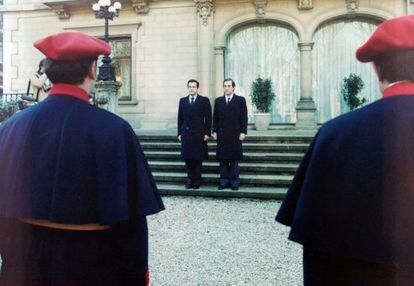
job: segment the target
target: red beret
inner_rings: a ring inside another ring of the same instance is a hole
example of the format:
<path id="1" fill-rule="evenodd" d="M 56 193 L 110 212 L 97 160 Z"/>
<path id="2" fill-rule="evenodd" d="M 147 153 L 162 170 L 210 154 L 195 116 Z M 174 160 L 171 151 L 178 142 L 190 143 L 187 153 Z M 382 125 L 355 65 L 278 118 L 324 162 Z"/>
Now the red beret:
<path id="1" fill-rule="evenodd" d="M 357 59 L 362 62 L 368 62 L 372 61 L 377 57 L 387 53 L 402 50 L 414 49 L 414 15 L 408 15 L 395 18 L 385 21 L 380 24 L 365 44 L 360 47 L 356 52 Z"/>
<path id="2" fill-rule="evenodd" d="M 56 61 L 64 61 L 79 60 L 89 58 L 95 58 L 101 55 L 109 55 L 111 51 L 111 47 L 105 42 L 97 38 L 81 32 L 69 31 L 65 31 L 48 36 L 35 42 L 34 46 L 42 52 L 47 57 Z"/>

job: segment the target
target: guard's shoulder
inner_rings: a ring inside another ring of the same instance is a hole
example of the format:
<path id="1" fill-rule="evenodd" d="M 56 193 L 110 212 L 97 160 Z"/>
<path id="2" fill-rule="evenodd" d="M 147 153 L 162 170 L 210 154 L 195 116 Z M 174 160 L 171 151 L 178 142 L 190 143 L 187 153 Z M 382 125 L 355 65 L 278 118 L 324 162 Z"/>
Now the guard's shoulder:
<path id="1" fill-rule="evenodd" d="M 106 110 L 90 105 L 90 111 L 92 114 L 91 118 L 94 123 L 100 125 L 102 129 L 103 128 L 114 131 L 114 130 L 127 128 L 132 130 L 132 128 L 128 122 L 126 120 L 119 116 Z"/>
<path id="2" fill-rule="evenodd" d="M 361 126 L 365 126 L 369 128 L 371 120 L 378 120 L 378 113 L 383 103 L 381 99 L 365 106 L 350 112 L 343 114 L 328 121 L 320 128 L 321 137 L 326 137 L 337 136 L 340 134 L 344 134 L 351 133 L 356 128 L 360 128 Z"/>

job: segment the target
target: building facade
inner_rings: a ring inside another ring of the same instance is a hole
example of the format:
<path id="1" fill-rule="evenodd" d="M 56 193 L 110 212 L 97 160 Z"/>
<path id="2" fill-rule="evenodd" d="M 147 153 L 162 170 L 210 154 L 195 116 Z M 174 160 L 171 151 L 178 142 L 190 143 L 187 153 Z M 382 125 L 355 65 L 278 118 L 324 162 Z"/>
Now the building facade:
<path id="1" fill-rule="evenodd" d="M 379 23 L 386 19 L 413 12 L 413 0 L 386 0 L 382 1 L 364 0 L 123 0 L 120 16 L 110 23 L 109 29 L 117 80 L 123 84 L 119 92 L 119 114 L 130 122 L 135 129 L 172 129 L 176 127 L 177 110 L 179 98 L 186 95 L 186 81 L 192 77 L 200 81 L 200 93 L 209 97 L 212 103 L 217 96 L 222 96 L 222 80 L 228 76 L 236 81 L 236 93 L 246 97 L 249 107 L 249 121 L 253 122 L 254 109 L 250 102 L 251 83 L 258 77 L 271 77 L 276 95 L 272 112 L 272 128 L 283 128 L 288 127 L 309 128 L 349 110 L 338 92 L 342 79 L 352 73 L 359 73 L 365 84 L 362 94 L 370 103 L 380 97 L 375 76 L 370 65 L 358 63 L 355 58 L 355 49 L 365 41 Z M 3 34 L 4 92 L 24 92 L 29 77 L 43 56 L 31 45 L 34 41 L 50 33 L 67 30 L 77 30 L 103 37 L 103 20 L 95 19 L 91 6 L 96 1 L 68 0 L 4 0 L 0 10 L 3 14 L 4 25 Z"/>
<path id="2" fill-rule="evenodd" d="M 4 92 L 3 91 L 3 17 L 1 13 L 0 14 L 0 93 Z M 3 3 L 3 2 L 4 1 L 0 0 L 0 5 L 4 4 Z"/>

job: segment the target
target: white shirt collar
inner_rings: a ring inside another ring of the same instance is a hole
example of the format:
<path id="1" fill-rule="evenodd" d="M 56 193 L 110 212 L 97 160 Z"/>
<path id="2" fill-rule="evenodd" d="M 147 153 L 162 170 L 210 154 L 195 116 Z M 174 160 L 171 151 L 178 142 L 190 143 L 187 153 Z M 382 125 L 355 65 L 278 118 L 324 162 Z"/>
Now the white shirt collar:
<path id="1" fill-rule="evenodd" d="M 229 96 L 225 95 L 225 100 L 227 104 L 228 100 L 229 98 L 230 100 L 231 101 L 234 95 L 234 94 L 234 93 L 230 95 L 232 96 Z"/>
<path id="2" fill-rule="evenodd" d="M 198 94 L 194 94 L 196 95 L 189 95 L 189 101 L 191 104 L 191 98 L 194 97 L 194 103 L 197 98 Z"/>

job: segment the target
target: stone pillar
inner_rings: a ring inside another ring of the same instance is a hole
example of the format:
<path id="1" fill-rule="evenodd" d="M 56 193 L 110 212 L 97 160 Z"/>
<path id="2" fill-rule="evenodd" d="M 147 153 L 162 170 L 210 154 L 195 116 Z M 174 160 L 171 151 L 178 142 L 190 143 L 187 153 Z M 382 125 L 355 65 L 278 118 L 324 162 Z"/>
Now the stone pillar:
<path id="1" fill-rule="evenodd" d="M 213 22 L 211 18 L 207 24 L 203 24 L 203 20 L 199 17 L 198 32 L 198 73 L 200 77 L 200 81 L 202 93 L 206 96 L 210 98 L 210 101 L 215 99 L 214 98 L 212 74 L 212 67 L 211 63 L 213 62 Z"/>
<path id="2" fill-rule="evenodd" d="M 219 97 L 219 96 L 223 95 L 223 90 L 224 70 L 224 57 L 225 47 L 223 46 L 217 46 L 219 47 L 215 47 L 215 76 L 216 74 L 215 81 L 215 97 Z"/>
<path id="3" fill-rule="evenodd" d="M 316 107 L 312 97 L 312 82 L 313 78 L 312 65 L 312 54 L 313 42 L 304 42 L 298 44 L 300 49 L 300 64 L 301 70 L 300 85 L 300 99 L 296 107 L 297 117 L 296 128 L 299 129 L 316 128 Z"/>
<path id="4" fill-rule="evenodd" d="M 111 112 L 117 114 L 118 110 L 118 103 L 117 92 L 120 87 L 121 87 L 121 83 L 112 81 L 100 81 L 95 83 L 95 100 L 98 105 L 98 106 Z"/>
<path id="5" fill-rule="evenodd" d="M 414 12 L 414 0 L 407 0 L 407 14 L 413 14 Z"/>
<path id="6" fill-rule="evenodd" d="M 213 35 L 214 31 L 213 18 L 213 0 L 195 0 L 198 16 L 199 14 L 198 21 L 198 72 L 201 88 L 201 93 L 211 99 L 209 100 L 214 102 L 213 85 L 211 62 L 213 61 Z"/>

